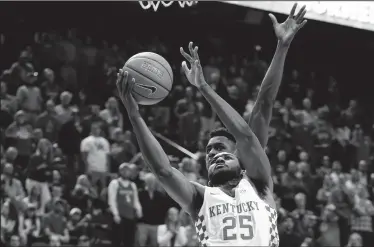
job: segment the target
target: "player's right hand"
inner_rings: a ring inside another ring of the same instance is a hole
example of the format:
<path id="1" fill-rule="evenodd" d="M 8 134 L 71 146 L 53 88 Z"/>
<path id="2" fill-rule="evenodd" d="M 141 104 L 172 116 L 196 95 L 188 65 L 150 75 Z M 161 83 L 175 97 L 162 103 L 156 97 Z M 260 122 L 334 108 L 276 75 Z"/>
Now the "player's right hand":
<path id="1" fill-rule="evenodd" d="M 129 78 L 129 73 L 120 69 L 117 75 L 117 79 L 116 84 L 119 94 L 119 96 L 126 109 L 127 110 L 129 115 L 136 114 L 138 111 L 138 105 L 132 95 L 132 91 L 134 87 L 135 83 L 135 79 L 133 77 L 130 81 Z"/>
<path id="2" fill-rule="evenodd" d="M 197 46 L 193 47 L 193 42 L 190 42 L 188 47 L 190 52 L 190 54 L 186 53 L 182 47 L 181 46 L 180 51 L 183 57 L 189 62 L 191 69 L 188 68 L 186 61 L 182 61 L 182 68 L 189 82 L 193 85 L 197 87 L 200 87 L 206 84 L 205 78 L 204 77 L 202 68 L 198 54 L 198 48 Z"/>

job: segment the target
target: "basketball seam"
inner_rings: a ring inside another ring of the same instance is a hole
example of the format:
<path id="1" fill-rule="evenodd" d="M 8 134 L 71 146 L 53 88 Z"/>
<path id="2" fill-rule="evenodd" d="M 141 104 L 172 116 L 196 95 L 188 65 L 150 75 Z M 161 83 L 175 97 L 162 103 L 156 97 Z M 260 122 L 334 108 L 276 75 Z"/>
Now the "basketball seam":
<path id="1" fill-rule="evenodd" d="M 127 65 L 125 66 L 136 72 L 140 75 L 146 78 L 147 79 L 148 79 L 164 89 L 165 89 L 169 94 L 171 90 L 170 90 L 166 88 L 162 85 L 158 83 L 151 78 L 138 71 L 132 67 Z M 148 99 L 152 99 L 154 98 L 150 98 Z M 135 83 L 136 85 L 136 82 Z"/>
<path id="2" fill-rule="evenodd" d="M 148 57 L 136 57 L 132 59 L 140 58 L 147 59 L 148 59 L 152 61 L 156 62 L 162 66 L 166 71 L 169 75 L 169 76 L 173 83 L 173 75 L 170 74 L 167 68 L 158 61 Z M 170 90 L 164 87 L 166 90 L 170 91 L 171 89 Z M 171 67 L 170 69 L 172 70 Z"/>
<path id="3" fill-rule="evenodd" d="M 165 99 L 163 98 L 150 98 L 146 97 L 143 95 L 139 93 L 134 90 L 132 92 L 144 98 L 152 100 L 156 100 Z"/>

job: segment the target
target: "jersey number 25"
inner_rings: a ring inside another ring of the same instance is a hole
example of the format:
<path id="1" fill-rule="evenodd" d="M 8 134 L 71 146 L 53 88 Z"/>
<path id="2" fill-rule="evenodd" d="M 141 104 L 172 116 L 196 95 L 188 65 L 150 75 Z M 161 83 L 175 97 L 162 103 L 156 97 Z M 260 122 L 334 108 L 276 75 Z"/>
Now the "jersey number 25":
<path id="1" fill-rule="evenodd" d="M 223 218 L 223 224 L 225 225 L 223 228 L 223 240 L 237 240 L 238 238 L 237 234 L 233 233 L 229 234 L 229 232 L 231 232 L 237 228 L 238 222 L 239 224 L 239 228 L 242 229 L 247 229 L 247 233 L 244 233 L 240 234 L 240 239 L 243 240 L 249 240 L 253 238 L 253 228 L 251 224 L 252 220 L 251 216 L 245 215 L 240 215 L 238 218 L 230 216 Z"/>

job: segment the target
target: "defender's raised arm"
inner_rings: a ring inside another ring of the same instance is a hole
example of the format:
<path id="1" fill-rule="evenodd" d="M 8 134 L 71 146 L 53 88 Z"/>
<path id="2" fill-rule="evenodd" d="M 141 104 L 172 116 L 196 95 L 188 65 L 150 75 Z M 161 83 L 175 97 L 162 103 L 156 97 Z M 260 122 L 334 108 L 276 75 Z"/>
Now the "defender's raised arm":
<path id="1" fill-rule="evenodd" d="M 255 104 L 248 123 L 259 140 L 263 148 L 267 145 L 268 139 L 268 130 L 272 116 L 273 104 L 276 98 L 282 79 L 285 61 L 289 47 L 295 35 L 307 22 L 304 18 L 306 12 L 305 5 L 300 9 L 297 15 L 294 16 L 297 4 L 295 3 L 288 17 L 285 22 L 279 24 L 273 14 L 269 14 L 271 20 L 273 24 L 275 34 L 278 40 L 277 47 L 274 56 L 261 85 Z"/>

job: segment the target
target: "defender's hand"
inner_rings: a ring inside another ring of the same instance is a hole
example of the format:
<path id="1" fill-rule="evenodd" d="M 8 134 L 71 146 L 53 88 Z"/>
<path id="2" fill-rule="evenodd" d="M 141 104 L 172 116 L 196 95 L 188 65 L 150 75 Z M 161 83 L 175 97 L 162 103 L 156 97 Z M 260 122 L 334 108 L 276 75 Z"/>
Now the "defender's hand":
<path id="1" fill-rule="evenodd" d="M 308 21 L 303 19 L 306 13 L 305 7 L 305 5 L 301 8 L 296 16 L 295 15 L 294 16 L 297 5 L 297 3 L 295 3 L 288 17 L 285 22 L 279 24 L 277 20 L 273 14 L 269 14 L 269 16 L 273 24 L 274 30 L 277 37 L 279 41 L 282 45 L 290 45 L 290 44 L 293 39 L 295 35 L 307 22 Z"/>
<path id="2" fill-rule="evenodd" d="M 127 71 L 122 71 L 124 70 L 120 69 L 118 74 L 117 75 L 117 79 L 116 84 L 119 94 L 119 96 L 126 109 L 127 110 L 129 115 L 131 115 L 138 112 L 139 108 L 137 103 L 133 97 L 132 95 L 132 91 L 135 84 L 135 79 L 133 78 L 129 81 L 129 76 Z"/>
<path id="3" fill-rule="evenodd" d="M 182 61 L 182 67 L 185 74 L 189 82 L 193 85 L 197 87 L 199 87 L 205 84 L 207 84 L 206 83 L 198 54 L 198 48 L 196 45 L 193 49 L 193 42 L 190 42 L 188 47 L 189 47 L 190 54 L 186 53 L 181 46 L 180 51 L 182 55 L 189 63 L 191 67 L 191 69 L 188 68 L 186 61 Z"/>

